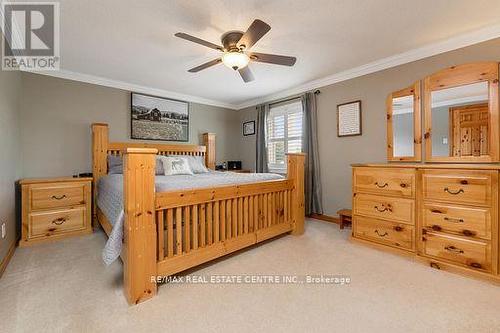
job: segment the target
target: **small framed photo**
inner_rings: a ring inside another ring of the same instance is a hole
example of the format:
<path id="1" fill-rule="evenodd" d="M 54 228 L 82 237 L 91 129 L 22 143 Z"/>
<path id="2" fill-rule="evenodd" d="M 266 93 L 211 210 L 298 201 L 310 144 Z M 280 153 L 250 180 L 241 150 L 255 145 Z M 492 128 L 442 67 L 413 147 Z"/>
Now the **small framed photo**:
<path id="1" fill-rule="evenodd" d="M 362 135 L 362 123 L 361 104 L 361 100 L 351 102 L 337 105 L 337 133 L 338 137 L 353 136 Z"/>
<path id="2" fill-rule="evenodd" d="M 246 136 L 255 135 L 255 121 L 248 121 L 243 123 L 243 136 Z"/>

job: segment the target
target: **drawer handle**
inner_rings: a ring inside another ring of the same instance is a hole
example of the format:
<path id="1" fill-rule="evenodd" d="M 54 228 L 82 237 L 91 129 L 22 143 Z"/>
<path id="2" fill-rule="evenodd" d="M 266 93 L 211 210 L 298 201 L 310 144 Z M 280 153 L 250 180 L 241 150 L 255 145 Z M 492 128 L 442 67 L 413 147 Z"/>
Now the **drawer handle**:
<path id="1" fill-rule="evenodd" d="M 464 223 L 464 220 L 460 218 L 456 218 L 444 217 L 444 220 L 448 222 L 457 223 Z"/>
<path id="2" fill-rule="evenodd" d="M 440 270 L 441 269 L 439 265 L 438 264 L 434 262 L 430 262 L 430 267 L 436 269 Z"/>
<path id="3" fill-rule="evenodd" d="M 434 225 L 431 227 L 433 231 L 438 231 L 438 232 L 442 230 L 442 228 L 438 225 Z"/>
<path id="4" fill-rule="evenodd" d="M 400 232 L 403 231 L 404 228 L 400 226 L 396 226 L 393 228 L 396 232 Z"/>
<path id="5" fill-rule="evenodd" d="M 382 185 L 381 185 L 377 182 L 375 182 L 375 185 L 380 188 L 384 188 L 388 186 L 388 183 L 387 182 Z"/>
<path id="6" fill-rule="evenodd" d="M 375 209 L 379 212 L 383 212 L 387 211 L 392 212 L 392 208 L 389 206 L 382 205 L 383 208 L 382 209 L 378 206 L 374 206 Z"/>
<path id="7" fill-rule="evenodd" d="M 470 230 L 466 230 L 466 229 L 462 231 L 462 234 L 469 237 L 472 237 L 476 235 L 476 232 Z"/>
<path id="8" fill-rule="evenodd" d="M 444 187 L 444 191 L 448 193 L 453 195 L 457 195 L 461 193 L 464 193 L 464 190 L 462 188 L 455 192 L 450 190 L 447 186 L 445 189 Z"/>
<path id="9" fill-rule="evenodd" d="M 481 269 L 482 267 L 483 266 L 479 263 L 476 263 L 474 262 L 470 264 L 470 266 L 477 269 Z"/>
<path id="10" fill-rule="evenodd" d="M 378 230 L 373 231 L 379 236 L 382 237 L 384 237 L 388 235 L 388 233 L 386 232 L 382 234 L 380 234 Z"/>
<path id="11" fill-rule="evenodd" d="M 450 252 L 461 254 L 465 253 L 464 252 L 464 251 L 452 245 L 448 246 L 447 245 L 444 249 Z"/>
<path id="12" fill-rule="evenodd" d="M 56 196 L 54 195 L 50 198 L 57 200 L 61 200 L 67 197 L 66 196 L 65 194 L 64 194 L 60 196 Z"/>
<path id="13" fill-rule="evenodd" d="M 61 225 L 68 220 L 67 219 L 66 217 L 60 217 L 62 218 L 58 218 L 52 221 L 52 224 L 59 225 Z"/>

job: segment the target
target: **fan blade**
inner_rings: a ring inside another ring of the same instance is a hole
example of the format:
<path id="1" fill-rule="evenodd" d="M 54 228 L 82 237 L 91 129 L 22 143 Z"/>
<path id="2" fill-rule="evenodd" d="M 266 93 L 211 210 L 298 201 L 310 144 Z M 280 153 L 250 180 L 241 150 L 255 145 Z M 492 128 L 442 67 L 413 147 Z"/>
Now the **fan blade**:
<path id="1" fill-rule="evenodd" d="M 259 62 L 274 64 L 288 66 L 293 66 L 296 62 L 296 58 L 294 57 L 280 55 L 268 54 L 252 52 L 247 54 L 249 56 L 251 60 Z"/>
<path id="2" fill-rule="evenodd" d="M 207 41 L 201 39 L 190 35 L 185 33 L 176 33 L 174 36 L 190 41 L 195 43 L 200 44 L 207 47 L 221 51 L 223 51 L 223 50 L 222 46 L 217 45 Z"/>
<path id="3" fill-rule="evenodd" d="M 247 64 L 247 66 L 238 70 L 238 71 L 242 78 L 245 83 L 246 83 L 250 82 L 254 80 L 254 78 L 253 74 Z"/>
<path id="4" fill-rule="evenodd" d="M 218 64 L 222 62 L 221 58 L 220 58 L 210 61 L 203 64 L 188 70 L 188 72 L 194 73 L 198 72 L 202 70 Z"/>
<path id="5" fill-rule="evenodd" d="M 243 46 L 247 50 L 249 49 L 268 32 L 272 28 L 268 24 L 260 20 L 256 19 L 251 25 L 238 42 L 239 47 Z"/>

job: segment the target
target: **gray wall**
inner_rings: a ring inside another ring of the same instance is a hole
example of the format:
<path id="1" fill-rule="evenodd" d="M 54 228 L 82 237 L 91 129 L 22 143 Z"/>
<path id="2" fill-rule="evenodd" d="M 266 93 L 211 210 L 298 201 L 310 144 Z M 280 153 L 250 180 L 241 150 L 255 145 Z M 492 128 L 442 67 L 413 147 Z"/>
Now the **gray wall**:
<path id="1" fill-rule="evenodd" d="M 22 73 L 23 97 L 21 104 L 21 120 L 22 128 L 21 143 L 23 162 L 23 177 L 39 177 L 73 175 L 78 172 L 91 172 L 91 138 L 90 125 L 94 122 L 104 122 L 110 125 L 110 141 L 130 141 L 130 92 L 89 84 L 30 73 Z M 239 114 L 233 110 L 192 103 L 190 107 L 190 143 L 195 144 L 202 143 L 201 136 L 204 132 L 216 132 L 216 161 L 235 159 L 238 155 L 238 142 L 233 139 L 239 134 Z"/>
<path id="2" fill-rule="evenodd" d="M 341 208 L 351 207 L 351 164 L 363 162 L 386 162 L 386 98 L 389 93 L 406 87 L 430 74 L 448 66 L 469 62 L 482 61 L 500 61 L 500 38 L 487 42 L 442 54 L 379 72 L 320 88 L 321 94 L 317 96 L 318 102 L 318 129 L 319 145 L 325 214 L 336 215 L 336 211 Z M 358 99 L 362 100 L 363 136 L 338 138 L 336 131 L 337 122 L 336 115 L 336 105 Z M 244 168 L 254 168 L 255 160 L 255 136 L 240 139 L 240 157 L 244 163 Z M 240 111 L 240 121 L 251 119 L 255 119 L 254 106 Z"/>
<path id="3" fill-rule="evenodd" d="M 4 260 L 9 248 L 16 239 L 15 196 L 15 181 L 21 176 L 20 169 L 21 160 L 20 158 L 18 105 L 21 89 L 21 76 L 19 72 L 10 72 L 0 71 L 0 151 L 1 155 L 0 162 L 0 224 L 6 223 L 6 235 L 5 239 L 0 239 L 0 263 Z"/>
<path id="4" fill-rule="evenodd" d="M 248 136 L 242 136 L 242 129 L 240 133 L 239 148 L 240 153 L 239 158 L 242 162 L 242 167 L 245 169 L 249 169 L 255 172 L 256 166 L 256 135 Z M 257 116 L 257 111 L 255 106 L 253 106 L 248 108 L 238 111 L 240 124 L 240 128 L 242 128 L 242 124 L 247 121 L 256 120 Z M 256 129 L 257 132 L 257 126 Z"/>

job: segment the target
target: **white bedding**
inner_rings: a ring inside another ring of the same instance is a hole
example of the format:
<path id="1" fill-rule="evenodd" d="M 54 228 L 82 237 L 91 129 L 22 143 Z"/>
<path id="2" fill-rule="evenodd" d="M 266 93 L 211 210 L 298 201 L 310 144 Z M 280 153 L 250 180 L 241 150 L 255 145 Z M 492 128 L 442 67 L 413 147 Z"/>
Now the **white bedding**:
<path id="1" fill-rule="evenodd" d="M 102 254 L 104 262 L 109 265 L 120 256 L 122 244 L 124 215 L 123 206 L 123 174 L 113 174 L 102 177 L 97 184 L 97 205 L 109 221 L 114 226 Z M 210 171 L 212 172 L 190 175 L 160 176 L 156 176 L 155 185 L 156 192 L 161 192 L 202 188 L 210 188 L 214 187 L 259 182 L 271 180 L 284 179 L 281 175 L 269 173 L 244 173 L 224 172 Z"/>

